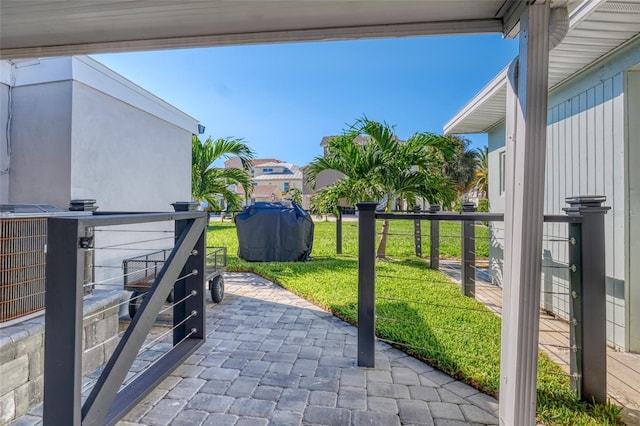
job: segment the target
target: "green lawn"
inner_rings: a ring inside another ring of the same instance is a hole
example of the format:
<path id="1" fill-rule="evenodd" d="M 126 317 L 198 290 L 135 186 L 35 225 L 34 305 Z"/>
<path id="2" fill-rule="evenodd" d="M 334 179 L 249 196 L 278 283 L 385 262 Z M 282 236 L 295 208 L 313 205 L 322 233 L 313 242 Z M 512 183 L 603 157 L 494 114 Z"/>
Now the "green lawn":
<path id="1" fill-rule="evenodd" d="M 428 269 L 428 263 L 414 256 L 412 221 L 392 221 L 387 252 L 389 259 L 377 262 L 376 305 L 376 333 L 381 338 L 403 343 L 402 349 L 419 358 L 491 395 L 497 395 L 499 376 L 500 320 L 479 302 L 461 295 L 459 286 L 450 282 L 442 273 Z M 212 222 L 209 227 L 208 245 L 227 245 L 229 255 L 228 270 L 254 272 L 321 306 L 346 321 L 355 324 L 357 316 L 357 222 L 343 222 L 343 255 L 335 255 L 335 222 L 316 222 L 312 260 L 308 262 L 247 262 L 237 257 L 237 238 L 233 222 Z M 548 425 L 620 425 L 617 406 L 594 407 L 578 401 L 569 388 L 567 379 L 561 369 L 544 356 L 540 356 L 538 379 L 538 419 Z M 460 224 L 441 223 L 441 256 L 446 257 L 460 257 Z M 478 241 L 476 251 L 478 257 L 488 256 L 488 229 L 478 225 L 476 232 Z M 429 222 L 423 222 L 423 257 L 429 258 Z"/>

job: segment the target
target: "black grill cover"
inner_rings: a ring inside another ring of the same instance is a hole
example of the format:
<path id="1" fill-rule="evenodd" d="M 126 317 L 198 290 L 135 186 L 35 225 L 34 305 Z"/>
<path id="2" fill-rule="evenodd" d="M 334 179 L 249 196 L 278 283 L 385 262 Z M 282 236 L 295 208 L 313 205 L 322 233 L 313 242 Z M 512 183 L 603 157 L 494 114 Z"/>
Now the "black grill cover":
<path id="1" fill-rule="evenodd" d="M 247 207 L 235 217 L 235 221 L 239 243 L 239 257 L 248 261 L 305 261 L 309 259 L 312 250 L 314 226 L 311 216 L 296 204 L 288 201 L 280 202 L 257 202 L 253 205 Z"/>

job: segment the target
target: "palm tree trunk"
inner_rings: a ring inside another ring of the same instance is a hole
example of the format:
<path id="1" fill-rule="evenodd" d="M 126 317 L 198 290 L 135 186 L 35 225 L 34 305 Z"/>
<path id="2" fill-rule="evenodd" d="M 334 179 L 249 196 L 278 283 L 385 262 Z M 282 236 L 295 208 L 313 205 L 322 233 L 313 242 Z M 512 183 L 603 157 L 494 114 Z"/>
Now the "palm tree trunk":
<path id="1" fill-rule="evenodd" d="M 386 247 L 388 238 L 389 224 L 389 220 L 386 218 L 383 222 L 382 230 L 382 234 L 377 253 L 376 257 L 379 258 L 385 258 L 386 256 Z"/>
<path id="2" fill-rule="evenodd" d="M 386 249 L 388 238 L 389 232 L 389 228 L 390 224 L 388 218 L 383 221 L 381 240 L 378 248 L 376 258 L 386 258 Z M 387 194 L 387 198 L 385 212 L 390 213 L 392 205 L 393 197 L 391 193 Z"/>

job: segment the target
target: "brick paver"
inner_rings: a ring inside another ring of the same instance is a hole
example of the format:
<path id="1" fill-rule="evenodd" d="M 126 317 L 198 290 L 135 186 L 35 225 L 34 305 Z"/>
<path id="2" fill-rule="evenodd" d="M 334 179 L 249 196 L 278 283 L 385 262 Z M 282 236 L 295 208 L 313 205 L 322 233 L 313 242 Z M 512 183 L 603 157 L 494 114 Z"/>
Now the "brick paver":
<path id="1" fill-rule="evenodd" d="M 357 342 L 356 329 L 305 300 L 254 274 L 225 274 L 226 296 L 220 305 L 207 305 L 207 342 L 153 392 L 153 396 L 146 398 L 121 422 L 119 426 L 161 425 L 165 424 L 218 425 L 373 425 L 425 424 L 432 425 L 497 425 L 497 401 L 411 357 L 381 342 L 376 344 L 376 369 L 356 367 Z M 38 424 L 38 409 L 16 421 L 15 425 Z"/>

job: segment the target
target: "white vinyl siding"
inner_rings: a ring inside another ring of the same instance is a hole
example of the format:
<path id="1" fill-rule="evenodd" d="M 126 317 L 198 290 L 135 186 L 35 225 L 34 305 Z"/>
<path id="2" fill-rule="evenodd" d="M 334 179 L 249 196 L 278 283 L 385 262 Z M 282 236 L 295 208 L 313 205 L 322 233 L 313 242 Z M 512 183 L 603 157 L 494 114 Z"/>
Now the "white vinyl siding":
<path id="1" fill-rule="evenodd" d="M 561 100 L 549 109 L 549 122 L 547 138 L 545 213 L 562 215 L 566 197 L 577 195 L 607 195 L 606 204 L 612 208 L 605 217 L 607 292 L 607 335 L 609 342 L 621 348 L 625 347 L 625 322 L 624 301 L 625 267 L 624 262 L 625 232 L 625 159 L 623 75 L 619 73 L 565 99 L 558 95 L 553 100 Z M 554 294 L 542 294 L 543 306 L 567 319 L 569 314 L 568 274 L 565 268 L 568 264 L 568 247 L 566 242 L 554 241 L 565 239 L 567 235 L 566 224 L 545 224 L 543 264 L 543 285 L 549 284 L 548 290 Z"/>

